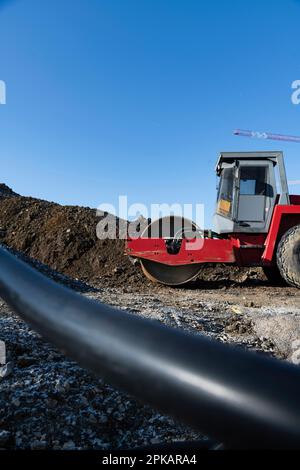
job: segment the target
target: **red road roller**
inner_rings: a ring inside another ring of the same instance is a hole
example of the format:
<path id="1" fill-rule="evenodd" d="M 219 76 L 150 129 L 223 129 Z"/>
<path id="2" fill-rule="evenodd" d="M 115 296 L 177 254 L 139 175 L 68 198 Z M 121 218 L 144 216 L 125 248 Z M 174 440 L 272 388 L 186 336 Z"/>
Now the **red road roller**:
<path id="1" fill-rule="evenodd" d="M 201 230 L 193 223 L 181 217 L 175 216 L 165 217 L 150 223 L 139 236 L 127 239 L 125 251 L 127 255 L 139 261 L 145 275 L 153 281 L 172 286 L 183 285 L 196 278 L 204 264 L 218 263 L 243 267 L 262 267 L 268 279 L 273 282 L 283 281 L 292 286 L 300 288 L 300 196 L 289 195 L 283 152 L 264 152 L 221 153 L 217 161 L 216 172 L 219 179 L 217 201 L 212 230 Z"/>

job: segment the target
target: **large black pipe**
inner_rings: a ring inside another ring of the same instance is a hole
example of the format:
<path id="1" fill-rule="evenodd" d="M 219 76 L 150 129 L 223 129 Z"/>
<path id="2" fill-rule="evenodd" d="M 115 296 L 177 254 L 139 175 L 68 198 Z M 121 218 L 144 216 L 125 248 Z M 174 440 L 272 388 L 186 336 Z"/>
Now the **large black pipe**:
<path id="1" fill-rule="evenodd" d="M 231 448 L 300 448 L 300 370 L 294 366 L 212 341 L 200 335 L 192 335 L 165 327 L 156 322 L 143 319 L 87 299 L 53 282 L 17 259 L 5 250 L 0 249 L 0 294 L 15 311 L 45 337 L 82 365 L 97 373 L 106 381 L 190 425 Z"/>

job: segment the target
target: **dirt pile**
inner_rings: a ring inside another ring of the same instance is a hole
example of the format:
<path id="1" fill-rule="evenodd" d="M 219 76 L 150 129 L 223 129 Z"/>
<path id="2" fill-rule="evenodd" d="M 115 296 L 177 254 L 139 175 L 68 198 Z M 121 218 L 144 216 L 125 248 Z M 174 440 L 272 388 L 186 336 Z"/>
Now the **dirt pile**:
<path id="1" fill-rule="evenodd" d="M 2 185 L 0 182 L 0 198 L 3 198 L 20 196 L 16 193 L 10 188 L 6 185 L 2 183 Z"/>
<path id="2" fill-rule="evenodd" d="M 104 277 L 108 279 L 112 277 L 116 278 L 118 274 L 122 274 L 122 283 L 136 271 L 124 255 L 124 242 L 120 240 L 99 240 L 96 235 L 96 226 L 101 219 L 96 214 L 95 210 L 88 208 L 65 206 L 41 200 L 26 197 L 17 196 L 0 198 L 0 242 L 48 265 L 52 268 L 69 276 L 91 281 L 99 281 Z"/>
<path id="3" fill-rule="evenodd" d="M 68 276 L 93 283 L 108 283 L 112 285 L 122 285 L 148 282 L 144 278 L 139 269 L 133 266 L 124 254 L 124 240 L 99 240 L 96 235 L 96 227 L 101 219 L 94 209 L 72 206 L 64 206 L 54 203 L 28 197 L 19 196 L 4 184 L 0 184 L 0 242 L 33 258 Z M 229 268 L 225 266 L 204 268 L 200 277 L 206 281 L 243 282 L 261 277 L 260 270 L 241 270 L 237 268 Z"/>

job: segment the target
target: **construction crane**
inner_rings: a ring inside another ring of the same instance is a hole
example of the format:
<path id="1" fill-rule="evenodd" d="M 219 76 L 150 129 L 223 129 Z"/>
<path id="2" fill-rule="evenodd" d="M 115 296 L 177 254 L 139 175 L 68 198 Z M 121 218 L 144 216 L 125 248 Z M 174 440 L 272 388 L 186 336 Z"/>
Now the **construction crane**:
<path id="1" fill-rule="evenodd" d="M 237 129 L 237 130 L 234 131 L 234 135 L 245 137 L 256 138 L 266 140 L 282 141 L 287 142 L 300 143 L 300 137 L 298 136 L 292 136 L 280 134 L 276 134 L 272 133 L 255 131 Z"/>

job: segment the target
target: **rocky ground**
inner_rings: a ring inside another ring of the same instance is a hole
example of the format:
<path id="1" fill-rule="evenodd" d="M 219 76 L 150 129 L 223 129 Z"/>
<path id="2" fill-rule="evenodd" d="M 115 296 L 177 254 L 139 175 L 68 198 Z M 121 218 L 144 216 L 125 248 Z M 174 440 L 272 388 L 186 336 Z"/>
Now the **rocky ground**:
<path id="1" fill-rule="evenodd" d="M 191 440 L 199 438 L 198 434 L 179 424 L 175 424 L 172 419 L 161 415 L 147 406 L 143 406 L 130 397 L 117 391 L 63 356 L 44 341 L 1 303 L 1 336 L 6 344 L 8 355 L 7 359 L 12 365 L 12 369 L 8 375 L 1 379 L 0 420 L 1 425 L 0 438 L 0 447 L 7 449 L 108 449 L 127 448 L 176 440 Z"/>
<path id="2" fill-rule="evenodd" d="M 47 275 L 88 297 L 113 305 L 137 315 L 154 319 L 170 326 L 213 337 L 220 341 L 232 343 L 298 364 L 300 360 L 300 291 L 294 288 L 269 286 L 259 270 L 239 270 L 222 267 L 204 270 L 197 281 L 184 288 L 173 289 L 152 284 L 123 256 L 123 241 L 98 241 L 94 235 L 97 218 L 91 209 L 63 207 L 55 204 L 19 196 L 0 184 L 0 233 L 2 244 L 11 247 L 13 252 Z M 0 449 L 100 449 L 133 447 L 164 442 L 204 439 L 201 435 L 114 389 L 78 366 L 48 344 L 26 324 L 14 314 L 4 302 L 0 300 L 0 340 L 5 342 L 8 365 L 0 367 Z"/>

